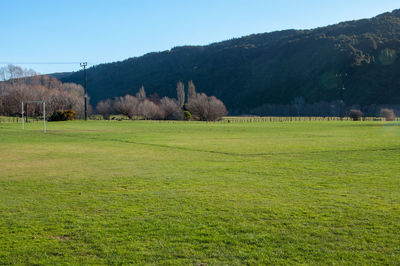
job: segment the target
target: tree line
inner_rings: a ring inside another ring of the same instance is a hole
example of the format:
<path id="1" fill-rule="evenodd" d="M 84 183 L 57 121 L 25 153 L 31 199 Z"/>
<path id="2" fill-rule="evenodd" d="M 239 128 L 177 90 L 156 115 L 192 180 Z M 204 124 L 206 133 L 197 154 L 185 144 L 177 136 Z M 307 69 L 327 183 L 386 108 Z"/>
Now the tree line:
<path id="1" fill-rule="evenodd" d="M 197 93 L 193 82 L 189 80 L 186 92 L 184 83 L 178 82 L 176 86 L 176 98 L 165 97 L 160 98 L 156 92 L 148 96 L 143 85 L 135 96 L 128 94 L 124 96 L 101 101 L 97 104 L 96 111 L 108 120 L 111 114 L 124 115 L 131 119 L 137 118 L 159 120 L 186 120 L 215 121 L 220 119 L 228 113 L 224 103 L 220 100 L 213 96 L 208 96 L 204 93 Z M 61 110 L 74 110 L 79 117 L 83 117 L 84 107 L 83 97 L 84 91 L 83 86 L 73 83 L 63 83 L 56 78 L 44 75 L 40 75 L 32 69 L 25 69 L 12 65 L 0 67 L 0 115 L 9 116 L 21 115 L 21 101 L 38 100 L 46 102 L 46 112 L 51 115 Z M 393 111 L 393 116 L 400 113 L 400 105 L 384 105 L 380 104 L 368 105 L 344 105 L 341 111 L 341 101 L 323 101 L 315 103 L 307 103 L 303 97 L 295 97 L 290 104 L 265 104 L 255 108 L 249 109 L 243 112 L 250 115 L 269 116 L 335 116 L 355 114 L 354 110 L 359 110 L 363 116 L 382 116 L 382 110 L 388 109 Z M 35 104 L 30 104 L 24 108 L 27 116 L 38 116 L 42 115 L 41 105 Z M 89 104 L 89 114 L 93 110 Z"/>
<path id="2" fill-rule="evenodd" d="M 0 68 L 0 115 L 11 116 L 20 115 L 22 101 L 31 101 L 36 100 L 46 102 L 46 113 L 51 114 L 59 110 L 73 110 L 79 115 L 83 115 L 84 104 L 83 99 L 84 90 L 82 86 L 74 83 L 63 83 L 57 79 L 44 75 L 40 75 L 32 69 L 23 69 L 20 67 L 11 65 Z M 30 104 L 24 108 L 27 115 L 32 116 L 39 116 L 44 112 L 41 110 L 42 106 L 37 104 Z"/>
<path id="3" fill-rule="evenodd" d="M 147 97 L 146 92 L 143 85 L 134 96 L 128 94 L 122 97 L 101 101 L 97 104 L 96 111 L 107 119 L 113 114 L 117 114 L 124 115 L 131 119 L 138 118 L 157 120 L 186 120 L 215 121 L 220 119 L 228 113 L 226 108 L 223 102 L 213 96 L 208 96 L 203 93 L 197 93 L 194 83 L 191 80 L 188 84 L 187 98 L 185 91 L 185 86 L 182 82 L 178 82 L 176 87 L 177 97 L 173 98 L 166 97 L 160 98 L 156 93 Z M 46 113 L 50 114 L 55 114 L 59 111 L 68 110 L 73 110 L 78 116 L 82 117 L 84 110 L 84 90 L 82 86 L 74 83 L 63 83 L 56 78 L 45 75 L 40 75 L 32 69 L 24 69 L 20 67 L 11 65 L 0 68 L 0 115 L 9 116 L 17 116 L 21 115 L 21 102 L 26 101 L 42 101 L 46 102 Z M 27 116 L 39 116 L 43 114 L 42 106 L 37 104 L 29 104 L 24 109 Z M 89 113 L 92 113 L 91 107 L 89 104 Z"/>
<path id="4" fill-rule="evenodd" d="M 210 121 L 215 121 L 219 120 L 224 116 L 228 114 L 226 107 L 222 101 L 213 96 L 208 96 L 203 93 L 197 93 L 193 81 L 188 82 L 187 98 L 185 91 L 185 86 L 183 82 L 179 81 L 176 88 L 177 98 L 172 98 L 166 97 L 160 98 L 156 93 L 147 97 L 144 86 L 141 87 L 135 96 L 128 94 L 122 97 L 117 97 L 113 100 L 109 99 L 98 103 L 96 108 L 97 112 L 102 115 L 104 119 L 109 119 L 111 114 L 119 114 L 124 115 L 131 119 L 138 117 L 151 120 L 187 120 Z"/>

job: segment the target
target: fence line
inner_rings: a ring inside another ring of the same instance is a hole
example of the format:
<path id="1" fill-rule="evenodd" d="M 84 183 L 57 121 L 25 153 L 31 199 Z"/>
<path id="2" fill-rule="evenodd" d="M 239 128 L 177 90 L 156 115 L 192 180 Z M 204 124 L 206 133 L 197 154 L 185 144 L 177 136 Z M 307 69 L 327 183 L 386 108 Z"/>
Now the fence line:
<path id="1" fill-rule="evenodd" d="M 351 121 L 353 120 L 349 117 L 342 117 L 344 118 L 338 117 L 278 117 L 273 116 L 269 117 L 224 117 L 222 121 L 227 123 L 236 122 L 244 123 L 259 122 L 300 122 L 321 121 Z M 361 121 L 385 121 L 385 119 L 380 117 L 363 117 L 362 116 Z M 394 121 L 400 121 L 400 118 L 395 118 Z"/>
<path id="2" fill-rule="evenodd" d="M 0 123 L 21 123 L 21 117 L 6 117 L 2 116 L 4 117 L 0 117 Z M 28 117 L 28 123 L 32 123 L 43 122 L 43 118 L 37 117 Z M 26 119 L 25 117 L 24 119 Z"/>
<path id="3" fill-rule="evenodd" d="M 323 121 L 352 121 L 351 117 L 342 117 L 344 118 L 336 117 L 279 117 L 272 116 L 268 117 L 225 117 L 220 121 L 216 122 L 223 123 L 244 123 L 265 122 L 300 122 Z M 21 117 L 0 117 L 0 123 L 21 123 Z M 380 117 L 362 117 L 360 121 L 385 121 L 385 119 Z M 33 123 L 42 122 L 44 118 L 36 117 L 29 117 L 28 121 Z M 161 122 L 177 122 L 175 121 L 171 121 L 163 120 L 159 121 L 151 120 L 146 121 Z M 103 120 L 95 117 L 89 120 Z M 400 117 L 394 119 L 394 121 L 400 121 Z"/>

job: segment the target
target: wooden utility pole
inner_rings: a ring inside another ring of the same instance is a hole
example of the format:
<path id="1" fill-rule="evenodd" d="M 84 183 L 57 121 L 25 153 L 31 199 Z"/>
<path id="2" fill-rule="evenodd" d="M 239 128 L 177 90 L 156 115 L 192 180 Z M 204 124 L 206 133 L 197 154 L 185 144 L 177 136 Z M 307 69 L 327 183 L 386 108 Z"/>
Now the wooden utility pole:
<path id="1" fill-rule="evenodd" d="M 84 117 L 86 121 L 87 119 L 87 87 L 86 89 L 87 83 L 87 79 L 86 70 L 87 62 L 80 63 L 80 66 L 83 67 L 84 75 Z"/>

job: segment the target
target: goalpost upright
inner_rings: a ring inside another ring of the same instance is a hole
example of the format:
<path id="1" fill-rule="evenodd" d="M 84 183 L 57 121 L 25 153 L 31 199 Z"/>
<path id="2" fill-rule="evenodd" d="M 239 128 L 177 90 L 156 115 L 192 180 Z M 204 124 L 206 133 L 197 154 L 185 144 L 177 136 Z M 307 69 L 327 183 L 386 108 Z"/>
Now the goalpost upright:
<path id="1" fill-rule="evenodd" d="M 42 103 L 43 111 L 43 129 L 45 134 L 46 132 L 46 119 L 45 102 L 43 101 L 22 101 L 21 104 L 21 110 L 22 126 L 22 130 L 24 130 L 24 104 L 27 103 Z"/>

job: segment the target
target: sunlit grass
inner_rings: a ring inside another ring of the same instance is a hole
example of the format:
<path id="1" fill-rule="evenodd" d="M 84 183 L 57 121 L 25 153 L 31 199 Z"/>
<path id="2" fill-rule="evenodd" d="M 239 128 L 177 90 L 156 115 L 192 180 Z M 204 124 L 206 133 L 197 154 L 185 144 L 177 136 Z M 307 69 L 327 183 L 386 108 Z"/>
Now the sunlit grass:
<path id="1" fill-rule="evenodd" d="M 326 122 L 229 123 L 120 121 L 76 121 L 70 122 L 48 123 L 48 133 L 43 135 L 41 123 L 29 123 L 23 132 L 18 124 L 8 123 L 0 124 L 0 264 L 20 263 L 125 264 L 194 264 L 203 262 L 209 264 L 292 264 L 296 263 L 319 264 L 369 264 L 373 263 L 400 264 L 400 258 L 400 173 L 400 123 L 332 121 Z"/>

